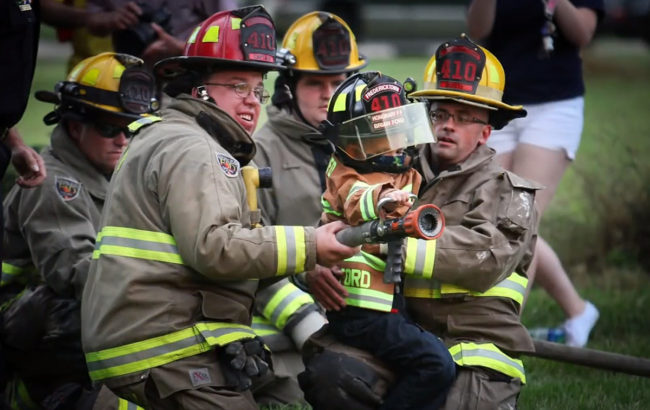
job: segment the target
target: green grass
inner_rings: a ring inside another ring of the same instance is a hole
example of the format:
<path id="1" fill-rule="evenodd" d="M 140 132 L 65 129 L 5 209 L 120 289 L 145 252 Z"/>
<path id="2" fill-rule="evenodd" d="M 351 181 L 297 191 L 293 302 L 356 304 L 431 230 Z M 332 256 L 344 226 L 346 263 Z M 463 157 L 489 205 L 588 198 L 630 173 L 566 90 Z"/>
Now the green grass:
<path id="1" fill-rule="evenodd" d="M 587 50 L 585 57 L 586 89 L 585 128 L 576 161 L 562 180 L 555 198 L 545 215 L 540 228 L 542 234 L 557 251 L 580 293 L 600 309 L 601 316 L 587 347 L 650 359 L 650 321 L 646 316 L 650 309 L 650 265 L 644 258 L 650 259 L 650 173 L 650 115 L 647 107 L 650 90 L 650 53 L 625 54 Z M 524 357 L 529 383 L 522 392 L 520 402 L 521 409 L 645 409 L 650 401 L 650 379 L 529 357 Z M 556 326 L 564 320 L 559 307 L 541 290 L 533 289 L 522 319 L 527 326 Z M 19 129 L 30 145 L 42 145 L 47 143 L 51 129 L 42 123 L 42 118 L 53 106 L 31 99 Z M 378 70 L 402 80 L 410 75 L 420 83 L 428 55 L 418 58 L 404 58 L 372 62 L 367 68 Z M 32 90 L 52 90 L 55 83 L 65 77 L 63 55 L 60 62 L 39 61 Z M 269 90 L 275 77 L 272 73 L 266 81 Z M 266 121 L 264 113 L 259 123 Z"/>

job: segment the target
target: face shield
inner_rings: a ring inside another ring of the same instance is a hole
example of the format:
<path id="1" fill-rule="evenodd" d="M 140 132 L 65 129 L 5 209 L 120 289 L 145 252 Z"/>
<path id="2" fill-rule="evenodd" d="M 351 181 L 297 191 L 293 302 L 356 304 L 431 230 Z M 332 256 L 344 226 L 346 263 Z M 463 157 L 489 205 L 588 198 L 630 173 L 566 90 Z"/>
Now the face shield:
<path id="1" fill-rule="evenodd" d="M 343 122 L 338 126 L 337 139 L 337 146 L 351 158 L 358 160 L 362 160 L 420 144 L 433 143 L 435 139 L 430 126 L 426 104 L 421 102 L 404 105 L 394 108 L 371 113 Z"/>

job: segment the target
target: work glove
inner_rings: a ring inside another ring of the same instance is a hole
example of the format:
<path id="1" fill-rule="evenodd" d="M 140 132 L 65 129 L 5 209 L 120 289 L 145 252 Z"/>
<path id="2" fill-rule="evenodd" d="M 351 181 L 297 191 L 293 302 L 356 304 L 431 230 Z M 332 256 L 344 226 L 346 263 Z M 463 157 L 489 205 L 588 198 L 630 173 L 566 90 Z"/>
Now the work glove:
<path id="1" fill-rule="evenodd" d="M 226 377 L 227 383 L 232 386 L 238 391 L 248 390 L 252 385 L 252 378 L 264 376 L 269 370 L 270 356 L 264 345 L 263 341 L 258 337 L 254 338 L 235 341 L 225 345 L 220 356 L 222 367 Z"/>
<path id="2" fill-rule="evenodd" d="M 305 371 L 298 375 L 298 380 L 307 400 L 314 410 L 337 410 L 343 408 L 366 410 L 376 409 L 382 402 L 382 398 L 376 387 L 380 380 L 380 376 L 368 365 L 350 356 L 332 351 L 325 350 L 310 359 L 306 364 Z"/>

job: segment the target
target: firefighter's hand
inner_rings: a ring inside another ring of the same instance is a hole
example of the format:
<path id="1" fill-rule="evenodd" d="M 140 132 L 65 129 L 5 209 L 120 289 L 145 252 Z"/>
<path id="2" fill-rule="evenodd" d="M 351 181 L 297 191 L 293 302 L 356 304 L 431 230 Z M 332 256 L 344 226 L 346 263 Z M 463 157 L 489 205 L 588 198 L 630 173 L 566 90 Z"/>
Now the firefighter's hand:
<path id="1" fill-rule="evenodd" d="M 86 26 L 92 34 L 99 36 L 111 35 L 113 31 L 122 30 L 132 27 L 139 23 L 139 17 L 143 12 L 141 8 L 134 1 L 130 1 L 111 11 L 89 13 L 88 19 L 86 23 Z"/>
<path id="2" fill-rule="evenodd" d="M 335 221 L 321 226 L 316 229 L 317 263 L 324 266 L 331 266 L 336 264 L 345 259 L 353 256 L 360 251 L 360 247 L 349 247 L 340 243 L 336 238 L 335 234 L 339 231 L 348 227 L 349 226 L 340 221 Z"/>
<path id="3" fill-rule="evenodd" d="M 5 142 L 11 150 L 12 154 L 11 161 L 19 176 L 15 182 L 23 188 L 31 188 L 40 185 L 45 179 L 47 175 L 45 166 L 42 157 L 32 148 L 26 145 L 15 128 L 11 128 L 8 132 Z"/>
<path id="4" fill-rule="evenodd" d="M 306 273 L 306 279 L 310 292 L 319 303 L 327 310 L 339 310 L 346 306 L 345 297 L 347 297 L 348 293 L 344 286 L 340 283 L 339 278 L 343 275 L 338 267 L 332 267 L 331 269 L 318 265 L 315 269 Z"/>
<path id="5" fill-rule="evenodd" d="M 157 39 L 149 45 L 147 47 L 142 53 L 142 57 L 148 67 L 152 67 L 158 61 L 164 58 L 168 57 L 181 55 L 184 49 L 185 43 L 168 33 L 156 23 L 151 23 L 151 26 L 157 34 Z"/>
<path id="6" fill-rule="evenodd" d="M 227 382 L 239 391 L 248 390 L 252 385 L 252 379 L 258 377 L 265 375 L 269 370 L 270 359 L 262 341 L 257 337 L 252 339 L 240 340 L 227 344 L 223 350 L 221 357 L 223 365 L 222 368 L 227 378 Z"/>

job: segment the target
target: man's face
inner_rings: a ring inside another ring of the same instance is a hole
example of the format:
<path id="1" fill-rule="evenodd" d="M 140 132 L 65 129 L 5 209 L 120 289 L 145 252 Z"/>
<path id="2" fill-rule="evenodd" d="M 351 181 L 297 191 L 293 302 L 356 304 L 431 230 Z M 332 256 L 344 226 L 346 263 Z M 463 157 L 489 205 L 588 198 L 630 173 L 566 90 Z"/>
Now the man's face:
<path id="1" fill-rule="evenodd" d="M 296 84 L 295 96 L 298 107 L 304 118 L 310 125 L 316 128 L 327 118 L 327 110 L 330 98 L 338 86 L 347 78 L 345 74 L 326 75 L 306 74 L 302 74 Z"/>
<path id="2" fill-rule="evenodd" d="M 441 168 L 445 169 L 453 165 L 458 164 L 466 160 L 477 147 L 486 143 L 491 131 L 491 126 L 486 124 L 489 118 L 487 109 L 454 102 L 432 102 L 429 108 L 430 118 L 433 118 L 432 113 L 437 112 L 441 113 L 440 117 L 452 115 L 445 120 L 432 121 L 434 132 L 437 142 L 433 146 Z M 472 122 L 459 122 L 459 117 Z"/>
<path id="3" fill-rule="evenodd" d="M 211 74 L 204 82 L 209 95 L 214 99 L 216 104 L 233 118 L 251 135 L 256 128 L 261 109 L 261 103 L 253 90 L 257 87 L 263 87 L 263 73 L 255 71 L 236 71 L 221 71 Z M 241 86 L 239 91 L 233 87 L 238 84 L 247 84 L 249 87 Z M 242 92 L 243 87 L 248 89 L 249 93 Z"/>
<path id="4" fill-rule="evenodd" d="M 70 136 L 80 150 L 88 159 L 91 163 L 105 175 L 111 175 L 115 168 L 128 142 L 124 131 L 117 132 L 117 128 L 106 124 L 95 124 L 91 122 L 81 122 L 70 120 L 68 130 Z M 106 137 L 101 134 L 114 136 Z"/>

